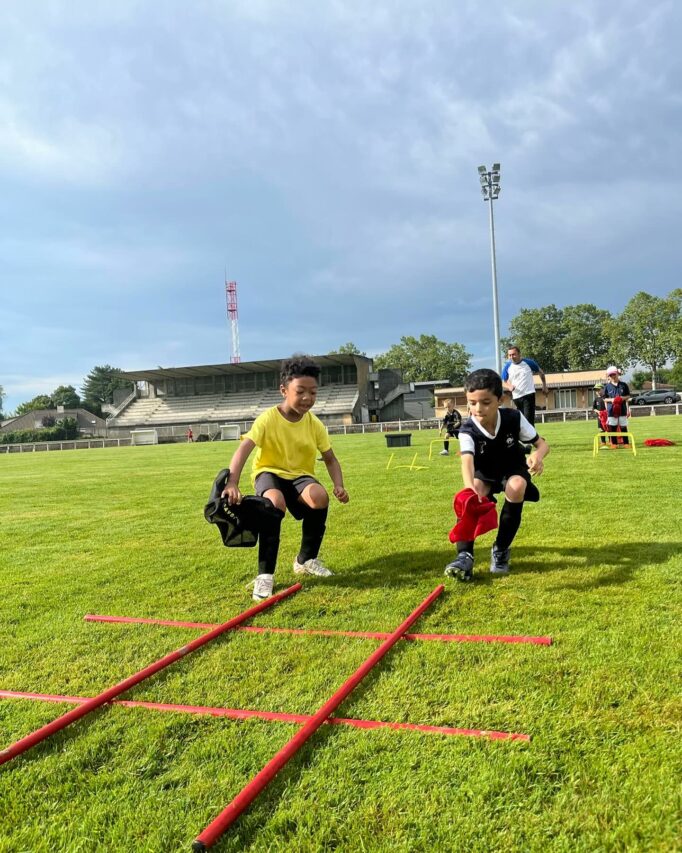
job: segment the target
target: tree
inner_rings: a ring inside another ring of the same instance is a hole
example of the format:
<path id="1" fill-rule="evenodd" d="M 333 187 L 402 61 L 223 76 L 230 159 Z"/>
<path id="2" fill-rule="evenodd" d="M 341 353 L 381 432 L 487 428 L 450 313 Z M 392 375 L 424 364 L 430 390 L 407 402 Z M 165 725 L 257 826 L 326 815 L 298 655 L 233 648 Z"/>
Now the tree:
<path id="1" fill-rule="evenodd" d="M 374 363 L 375 369 L 392 368 L 401 370 L 405 381 L 426 381 L 436 379 L 447 379 L 452 385 L 460 385 L 470 370 L 471 356 L 460 343 L 449 343 L 439 340 L 433 335 L 422 335 L 418 339 L 412 336 L 402 336 L 399 344 L 392 345 L 388 351 L 376 357 Z"/>
<path id="2" fill-rule="evenodd" d="M 366 356 L 366 352 L 362 351 L 352 342 L 347 342 L 336 349 L 330 354 L 352 354 L 357 355 Z"/>
<path id="3" fill-rule="evenodd" d="M 677 289 L 666 297 L 657 297 L 642 291 L 632 297 L 611 327 L 611 334 L 614 341 L 624 347 L 625 359 L 623 366 L 639 362 L 647 366 L 651 372 L 652 388 L 656 388 L 656 373 L 672 358 L 679 358 L 682 347 L 682 290 Z"/>
<path id="4" fill-rule="evenodd" d="M 682 358 L 678 358 L 677 360 L 669 371 L 667 381 L 675 387 L 678 391 L 682 391 Z"/>
<path id="5" fill-rule="evenodd" d="M 573 306 L 567 306 L 563 309 L 562 316 L 564 336 L 559 344 L 565 359 L 565 370 L 574 371 L 596 369 L 607 363 L 611 348 L 611 342 L 607 331 L 612 315 L 608 310 L 600 309 L 592 304 L 580 304 Z"/>
<path id="6" fill-rule="evenodd" d="M 579 304 L 561 309 L 552 304 L 536 309 L 522 309 L 509 324 L 510 337 L 503 339 L 504 346 L 517 345 L 523 355 L 528 355 L 537 361 L 545 372 L 558 372 L 597 369 L 605 366 L 609 359 L 613 360 L 610 327 L 612 316 L 608 310 L 600 309 L 592 304 Z"/>
<path id="7" fill-rule="evenodd" d="M 651 374 L 649 371 L 641 370 L 635 370 L 632 374 L 630 384 L 633 389 L 642 389 L 645 382 L 651 381 Z M 670 381 L 671 370 L 665 369 L 659 369 L 656 373 L 656 383 L 668 383 Z"/>
<path id="8" fill-rule="evenodd" d="M 522 355 L 526 355 L 536 360 L 545 372 L 554 372 L 564 370 L 562 358 L 557 359 L 555 351 L 557 341 L 563 337 L 562 326 L 562 311 L 552 304 L 538 309 L 523 309 L 509 322 L 509 330 L 510 336 L 501 341 L 505 350 L 512 345 L 518 346 Z"/>
<path id="9" fill-rule="evenodd" d="M 3 407 L 3 401 L 5 394 L 4 389 L 0 384 L 0 420 L 1 422 L 4 418 L 2 409 Z"/>
<path id="10" fill-rule="evenodd" d="M 52 407 L 63 406 L 68 409 L 78 408 L 81 404 L 80 397 L 73 386 L 60 386 L 53 391 L 51 395 Z"/>
<path id="11" fill-rule="evenodd" d="M 113 396 L 115 391 L 120 388 L 132 388 L 131 379 L 123 378 L 121 369 L 112 367 L 108 365 L 95 366 L 87 376 L 83 383 L 82 389 L 83 395 L 83 405 L 90 411 L 100 414 L 102 405 L 113 403 Z"/>
<path id="12" fill-rule="evenodd" d="M 38 395 L 31 400 L 18 405 L 15 413 L 17 416 L 25 414 L 30 411 L 53 408 L 52 399 L 50 395 Z"/>

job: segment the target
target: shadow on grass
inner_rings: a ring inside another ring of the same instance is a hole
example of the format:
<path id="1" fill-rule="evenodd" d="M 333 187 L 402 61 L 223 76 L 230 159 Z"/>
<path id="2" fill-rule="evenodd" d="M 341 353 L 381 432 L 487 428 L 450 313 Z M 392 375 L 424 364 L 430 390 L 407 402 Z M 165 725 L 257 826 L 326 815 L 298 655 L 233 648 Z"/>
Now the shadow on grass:
<path id="1" fill-rule="evenodd" d="M 682 550 L 682 542 L 657 543 L 647 542 L 636 542 L 616 545 L 562 546 L 512 546 L 512 575 L 589 570 L 593 572 L 588 580 L 582 577 L 573 584 L 577 590 L 628 582 L 636 570 L 650 568 L 664 563 Z M 454 558 L 454 548 L 398 552 L 362 562 L 344 572 L 323 580 L 324 585 L 352 588 L 411 586 L 428 578 L 450 583 L 443 575 L 444 566 Z M 487 584 L 498 580 L 488 572 L 490 545 L 480 545 L 475 548 L 476 562 L 475 584 Z"/>
<path id="2" fill-rule="evenodd" d="M 573 570 L 594 570 L 594 575 L 588 580 L 581 580 L 568 586 L 578 589 L 586 589 L 623 583 L 630 581 L 635 571 L 641 569 L 649 569 L 667 562 L 673 556 L 680 553 L 682 543 L 678 542 L 654 543 L 650 542 L 632 542 L 617 545 L 609 544 L 595 546 L 563 547 L 542 546 L 538 547 L 525 546 L 513 547 L 513 574 L 551 572 Z"/>

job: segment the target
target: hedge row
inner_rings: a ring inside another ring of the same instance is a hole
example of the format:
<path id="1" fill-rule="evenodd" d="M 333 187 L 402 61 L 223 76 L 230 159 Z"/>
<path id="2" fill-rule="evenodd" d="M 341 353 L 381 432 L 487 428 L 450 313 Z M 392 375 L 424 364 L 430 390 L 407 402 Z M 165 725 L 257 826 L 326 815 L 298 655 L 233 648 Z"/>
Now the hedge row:
<path id="1" fill-rule="evenodd" d="M 54 426 L 46 428 L 29 430 L 18 430 L 0 434 L 0 443 L 31 443 L 48 441 L 71 440 L 79 437 L 79 431 L 77 419 L 72 418 L 66 418 L 56 422 Z"/>

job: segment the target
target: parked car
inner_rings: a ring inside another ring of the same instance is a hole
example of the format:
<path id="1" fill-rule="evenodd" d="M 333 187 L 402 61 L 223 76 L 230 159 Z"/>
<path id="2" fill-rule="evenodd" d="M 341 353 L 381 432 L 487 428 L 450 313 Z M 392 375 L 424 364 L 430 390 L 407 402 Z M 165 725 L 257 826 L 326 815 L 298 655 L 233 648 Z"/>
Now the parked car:
<path id="1" fill-rule="evenodd" d="M 632 394 L 631 401 L 631 405 L 648 405 L 661 403 L 670 404 L 681 401 L 680 393 L 668 389 L 662 390 L 651 390 Z"/>

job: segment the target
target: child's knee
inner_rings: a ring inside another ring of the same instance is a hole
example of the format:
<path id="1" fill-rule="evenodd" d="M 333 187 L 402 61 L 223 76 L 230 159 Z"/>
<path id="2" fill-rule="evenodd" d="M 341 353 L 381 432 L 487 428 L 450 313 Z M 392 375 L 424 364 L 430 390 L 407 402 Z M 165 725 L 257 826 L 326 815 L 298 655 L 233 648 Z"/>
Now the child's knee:
<path id="1" fill-rule="evenodd" d="M 522 477 L 518 476 L 513 476 L 508 481 L 505 488 L 505 497 L 510 501 L 515 503 L 522 502 L 524 498 L 527 484 L 526 480 Z"/>
<path id="2" fill-rule="evenodd" d="M 324 509 L 328 507 L 329 503 L 329 497 L 325 488 L 319 484 L 315 483 L 310 485 L 301 493 L 301 498 L 306 505 L 312 509 Z"/>
<path id="3" fill-rule="evenodd" d="M 286 502 L 283 494 L 280 490 L 272 489 L 263 493 L 263 497 L 269 500 L 276 509 L 280 510 L 283 514 L 286 513 Z"/>

